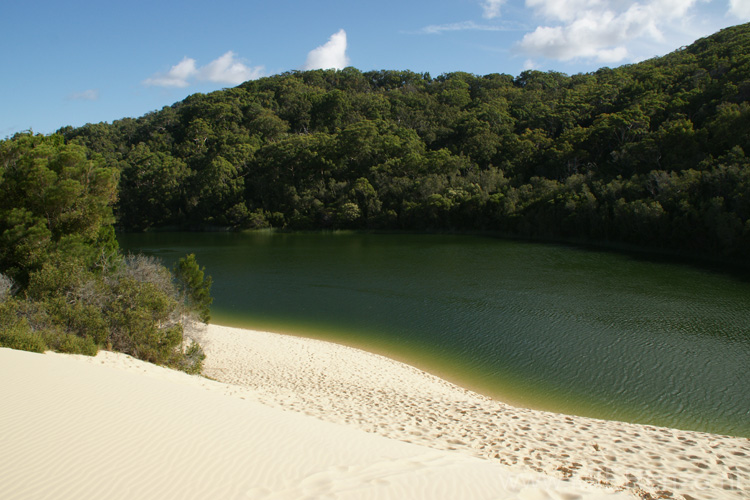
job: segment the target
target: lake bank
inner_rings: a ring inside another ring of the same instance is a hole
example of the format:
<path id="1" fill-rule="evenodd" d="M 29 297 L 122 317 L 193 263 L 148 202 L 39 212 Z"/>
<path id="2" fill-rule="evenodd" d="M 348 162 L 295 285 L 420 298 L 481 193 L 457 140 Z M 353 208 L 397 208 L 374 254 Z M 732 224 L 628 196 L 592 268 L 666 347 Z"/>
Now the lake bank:
<path id="1" fill-rule="evenodd" d="M 633 500 L 631 496 L 576 481 L 563 481 L 536 472 L 513 469 L 463 454 L 415 445 L 327 422 L 265 403 L 269 394 L 285 395 L 281 378 L 268 381 L 262 392 L 162 368 L 122 354 L 102 351 L 95 357 L 51 353 L 39 354 L 0 348 L 0 376 L 6 383 L 0 385 L 0 474 L 4 499 L 46 498 L 73 499 L 241 498 L 291 500 L 302 498 L 325 498 L 345 500 L 405 498 L 437 500 L 459 498 L 537 500 L 560 498 L 583 500 Z M 262 350 L 282 355 L 269 344 Z M 211 360 L 219 363 L 214 349 Z M 207 335 L 213 338 L 214 326 Z M 231 358 L 225 359 L 231 369 Z"/>
<path id="2" fill-rule="evenodd" d="M 750 309 L 750 283 L 696 268 L 562 246 L 533 244 L 478 237 L 442 235 L 286 233 L 282 234 L 162 233 L 123 236 L 123 247 L 161 257 L 167 264 L 188 253 L 195 253 L 214 279 L 213 319 L 220 324 L 295 334 L 329 340 L 388 355 L 485 394 L 521 406 L 563 413 L 749 437 L 750 377 L 746 369 L 750 361 Z"/>
<path id="3" fill-rule="evenodd" d="M 49 353 L 42 355 L 0 349 L 0 373 L 9 383 L 0 387 L 5 404 L 0 412 L 0 425 L 6 432 L 0 459 L 4 488 L 10 499 L 54 493 L 57 498 L 90 498 L 239 496 L 286 499 L 327 494 L 332 498 L 520 498 L 633 499 L 647 494 L 696 499 L 745 499 L 750 483 L 750 440 L 513 408 L 460 388 L 409 366 L 367 352 L 316 340 L 212 325 L 199 335 L 207 353 L 205 373 L 215 380 L 175 372 L 116 353 L 102 352 L 94 358 Z"/>
<path id="4" fill-rule="evenodd" d="M 311 339 L 213 325 L 200 337 L 207 354 L 204 374 L 220 381 L 251 389 L 268 405 L 314 416 L 332 423 L 349 426 L 394 439 L 498 462 L 516 471 L 542 473 L 551 477 L 585 481 L 641 494 L 672 493 L 675 498 L 744 499 L 750 488 L 750 440 L 704 433 L 586 418 L 514 407 L 477 394 L 394 360 L 353 348 Z"/>

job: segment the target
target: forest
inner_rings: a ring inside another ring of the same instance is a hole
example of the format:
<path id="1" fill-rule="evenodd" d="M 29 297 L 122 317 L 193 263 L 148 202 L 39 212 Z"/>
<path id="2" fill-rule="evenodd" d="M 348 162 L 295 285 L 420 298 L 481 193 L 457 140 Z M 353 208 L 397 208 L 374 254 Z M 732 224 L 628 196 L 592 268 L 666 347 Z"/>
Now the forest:
<path id="1" fill-rule="evenodd" d="M 665 56 L 622 67 L 571 76 L 553 72 L 526 71 L 519 75 L 450 73 L 436 77 L 407 71 L 324 70 L 283 73 L 205 95 L 199 94 L 141 117 L 59 130 L 66 142 L 82 145 L 120 172 L 119 196 L 115 211 L 117 226 L 123 230 L 249 228 L 491 231 L 510 236 L 641 247 L 746 264 L 750 249 L 750 171 L 746 154 L 750 147 L 750 25 L 728 28 Z"/>
<path id="2" fill-rule="evenodd" d="M 61 129 L 51 136 L 21 133 L 0 142 L 0 345 L 91 353 L 102 345 L 192 371 L 199 370 L 202 352 L 183 335 L 190 316 L 208 320 L 211 282 L 192 255 L 182 259 L 172 273 L 148 258 L 121 254 L 114 231 L 283 229 L 298 230 L 332 229 L 488 232 L 505 236 L 645 249 L 725 262 L 747 268 L 750 263 L 750 73 L 750 24 L 720 31 L 665 56 L 630 65 L 570 76 L 554 72 L 525 71 L 521 75 L 452 73 L 435 76 L 407 71 L 316 70 L 287 72 L 208 94 L 197 94 L 141 117 Z"/>

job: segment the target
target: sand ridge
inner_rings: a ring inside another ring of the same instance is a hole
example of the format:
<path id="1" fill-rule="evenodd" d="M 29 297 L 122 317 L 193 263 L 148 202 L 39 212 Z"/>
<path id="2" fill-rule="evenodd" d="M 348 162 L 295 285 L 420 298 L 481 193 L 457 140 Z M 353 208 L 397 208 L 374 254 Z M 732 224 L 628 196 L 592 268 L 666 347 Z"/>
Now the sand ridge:
<path id="1" fill-rule="evenodd" d="M 411 499 L 624 500 L 632 497 L 531 472 L 516 473 L 499 464 L 460 454 L 409 444 L 260 403 L 254 390 L 162 368 L 116 353 L 101 351 L 95 358 L 50 353 L 38 354 L 0 348 L 0 483 L 0 496 L 4 499 L 54 498 L 59 499 L 202 499 L 207 498 L 275 500 L 323 499 Z"/>
<path id="2" fill-rule="evenodd" d="M 265 404 L 299 412 L 331 422 L 347 425 L 394 439 L 437 449 L 454 451 L 500 463 L 522 472 L 540 472 L 556 478 L 581 480 L 622 490 L 644 498 L 725 499 L 750 499 L 750 440 L 725 436 L 578 417 L 513 407 L 461 388 L 409 366 L 380 356 L 348 347 L 310 339 L 212 325 L 202 335 L 201 341 L 207 353 L 204 373 L 217 380 L 252 389 Z"/>

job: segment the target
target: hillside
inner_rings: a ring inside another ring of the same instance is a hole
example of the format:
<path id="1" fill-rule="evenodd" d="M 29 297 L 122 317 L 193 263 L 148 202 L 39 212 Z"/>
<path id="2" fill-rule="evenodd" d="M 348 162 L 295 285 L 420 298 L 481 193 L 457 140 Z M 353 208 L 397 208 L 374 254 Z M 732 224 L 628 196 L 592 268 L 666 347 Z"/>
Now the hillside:
<path id="1" fill-rule="evenodd" d="M 59 130 L 67 142 L 80 143 L 120 170 L 119 202 L 116 208 L 117 224 L 124 229 L 233 227 L 239 228 L 281 227 L 295 229 L 357 228 L 419 230 L 486 230 L 525 237 L 627 244 L 748 263 L 750 247 L 750 105 L 750 24 L 726 29 L 665 56 L 632 65 L 571 76 L 553 72 L 526 71 L 520 75 L 450 73 L 436 77 L 405 71 L 360 71 L 353 69 L 284 73 L 206 95 L 198 94 L 140 118 Z"/>

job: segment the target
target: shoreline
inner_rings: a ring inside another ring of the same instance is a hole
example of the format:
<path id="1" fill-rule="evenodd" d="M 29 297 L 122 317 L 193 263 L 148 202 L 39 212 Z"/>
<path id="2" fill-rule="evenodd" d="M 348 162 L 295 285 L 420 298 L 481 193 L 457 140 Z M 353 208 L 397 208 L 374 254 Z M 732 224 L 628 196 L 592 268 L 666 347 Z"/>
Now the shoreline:
<path id="1" fill-rule="evenodd" d="M 263 396 L 265 403 L 398 440 L 485 459 L 525 471 L 542 473 L 555 478 L 580 480 L 642 495 L 672 493 L 674 498 L 741 499 L 750 495 L 750 439 L 567 415 L 515 407 L 468 390 L 416 368 L 378 354 L 321 340 L 282 334 L 210 325 L 200 340 L 207 354 L 204 373 L 215 379 L 253 389 Z"/>
<path id="2" fill-rule="evenodd" d="M 49 352 L 42 354 L 0 348 L 0 399 L 0 475 L 4 499 L 46 498 L 72 499 L 163 499 L 248 498 L 258 500 L 336 499 L 341 500 L 382 500 L 401 498 L 420 500 L 452 500 L 456 498 L 520 500 L 633 500 L 631 495 L 606 490 L 578 481 L 563 481 L 537 473 L 514 470 L 489 461 L 393 440 L 262 403 L 264 396 L 250 389 L 153 365 L 120 353 L 101 351 L 94 357 Z"/>
<path id="3" fill-rule="evenodd" d="M 308 339 L 341 346 L 383 357 L 412 367 L 464 389 L 513 406 L 540 411 L 553 411 L 523 401 L 507 392 L 493 389 L 489 385 L 457 374 L 460 369 L 460 364 L 453 363 L 446 357 L 416 355 L 414 351 L 407 352 L 381 343 L 367 343 L 358 341 L 342 335 L 332 335 L 316 330 L 304 330 L 304 328 L 284 330 L 271 327 L 253 327 L 240 320 L 227 320 L 223 318 L 218 321 L 212 320 L 211 325 L 241 330 L 266 332 L 276 335 L 302 339 Z M 453 364 L 458 368 L 453 369 L 445 367 Z"/>
<path id="4" fill-rule="evenodd" d="M 0 479 L 9 498 L 48 496 L 63 498 L 245 497 L 262 499 L 331 498 L 467 498 L 617 500 L 644 498 L 743 499 L 750 495 L 750 443 L 748 439 L 564 415 L 520 408 L 501 403 L 384 356 L 316 339 L 214 325 L 194 332 L 207 354 L 203 376 L 192 376 L 136 360 L 123 354 L 102 351 L 94 358 L 53 353 L 37 354 L 0 349 L 0 398 Z"/>
<path id="5" fill-rule="evenodd" d="M 635 413 L 619 412 L 622 419 L 601 413 L 596 405 L 583 403 L 587 410 L 583 412 L 589 414 L 579 414 L 581 399 L 570 400 L 554 399 L 553 405 L 541 401 L 546 396 L 554 397 L 553 390 L 544 391 L 544 396 L 535 395 L 534 401 L 518 395 L 516 390 L 499 390 L 491 383 L 483 383 L 476 377 L 467 377 L 460 374 L 462 365 L 448 357 L 432 355 L 420 356 L 418 351 L 400 349 L 396 343 L 390 346 L 383 343 L 358 341 L 344 335 L 331 334 L 319 329 L 305 329 L 303 325 L 293 326 L 288 330 L 265 326 L 254 327 L 241 319 L 232 319 L 222 318 L 212 325 L 251 331 L 258 331 L 302 339 L 310 339 L 347 347 L 387 358 L 416 368 L 459 387 L 501 403 L 514 407 L 536 411 L 578 416 L 598 420 L 614 421 L 654 427 L 664 427 L 684 431 L 728 436 L 740 439 L 750 439 L 750 435 L 744 436 L 682 426 L 656 422 L 639 422 Z M 514 385 L 510 378 L 503 379 L 507 385 Z"/>

